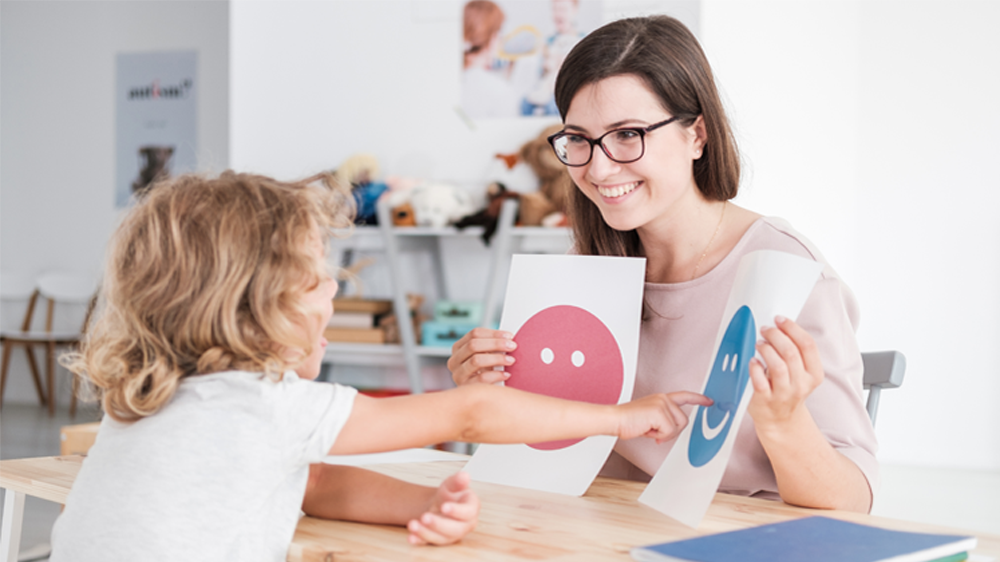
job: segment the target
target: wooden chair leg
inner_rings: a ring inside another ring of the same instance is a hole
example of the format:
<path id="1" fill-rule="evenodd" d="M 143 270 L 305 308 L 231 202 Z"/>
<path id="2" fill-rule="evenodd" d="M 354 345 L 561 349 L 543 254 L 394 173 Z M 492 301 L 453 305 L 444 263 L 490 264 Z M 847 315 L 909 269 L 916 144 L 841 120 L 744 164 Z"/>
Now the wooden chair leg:
<path id="1" fill-rule="evenodd" d="M 49 394 L 48 408 L 50 417 L 54 417 L 56 397 L 56 390 L 54 380 L 54 369 L 55 346 L 54 342 L 48 342 L 46 346 L 46 371 Z"/>
<path id="2" fill-rule="evenodd" d="M 46 393 L 43 387 L 34 352 L 33 346 L 25 343 L 25 350 L 30 371 L 32 375 L 35 386 L 36 392 L 39 397 L 40 405 L 45 406 L 47 403 Z"/>
<path id="3" fill-rule="evenodd" d="M 2 401 L 4 393 L 8 371 L 11 344 L 8 342 L 3 342 L 2 362 L 0 365 L 0 406 L 2 406 Z"/>
<path id="4" fill-rule="evenodd" d="M 79 377 L 74 373 L 70 372 L 71 380 L 71 390 L 70 415 L 71 417 L 75 418 L 77 402 L 77 396 L 79 388 Z"/>

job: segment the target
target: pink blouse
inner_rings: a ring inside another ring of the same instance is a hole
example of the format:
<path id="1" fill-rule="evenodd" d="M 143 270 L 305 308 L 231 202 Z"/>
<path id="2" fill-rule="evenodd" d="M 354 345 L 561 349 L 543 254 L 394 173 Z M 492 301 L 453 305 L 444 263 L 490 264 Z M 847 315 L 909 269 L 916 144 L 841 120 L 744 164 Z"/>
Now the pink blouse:
<path id="1" fill-rule="evenodd" d="M 796 320 L 817 342 L 825 372 L 825 380 L 805 401 L 816 423 L 831 445 L 861 468 L 874 494 L 878 487 L 879 467 L 876 459 L 877 441 L 864 405 L 862 382 L 862 362 L 855 336 L 859 314 L 857 303 L 852 293 L 813 245 L 781 219 L 761 218 L 752 225 L 728 256 L 706 275 L 688 282 L 665 284 L 645 283 L 645 316 L 642 321 L 634 396 L 683 390 L 700 392 L 714 351 L 712 347 L 740 260 L 746 253 L 763 249 L 778 250 L 815 260 L 825 265 L 821 277 Z M 756 435 L 752 417 L 745 415 L 729 463 L 718 491 L 743 495 L 754 495 L 778 499 L 776 479 L 769 460 Z M 673 441 L 658 445 L 644 438 L 618 442 L 601 475 L 646 482 L 656 472 L 672 446 Z"/>

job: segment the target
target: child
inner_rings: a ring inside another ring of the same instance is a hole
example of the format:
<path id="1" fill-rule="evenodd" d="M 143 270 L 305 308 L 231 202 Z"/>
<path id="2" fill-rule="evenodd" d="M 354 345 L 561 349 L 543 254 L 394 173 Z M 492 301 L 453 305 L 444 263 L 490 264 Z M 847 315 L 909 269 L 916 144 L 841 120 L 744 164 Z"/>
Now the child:
<path id="1" fill-rule="evenodd" d="M 310 181 L 288 184 L 262 177 L 226 172 L 216 180 L 187 175 L 153 187 L 123 221 L 112 241 L 104 283 L 104 309 L 79 353 L 68 362 L 75 373 L 84 373 L 101 393 L 105 416 L 98 438 L 81 469 L 52 535 L 53 560 L 284 560 L 300 514 L 408 526 L 412 544 L 447 544 L 457 541 L 475 526 L 479 505 L 464 472 L 450 477 L 436 489 L 410 484 L 361 469 L 318 465 L 325 455 L 367 453 L 427 445 L 450 440 L 503 443 L 543 441 L 603 434 L 627 438 L 644 435 L 660 441 L 674 437 L 687 421 L 678 404 L 705 404 L 711 401 L 697 394 L 655 395 L 620 407 L 571 402 L 489 385 L 471 385 L 443 392 L 381 399 L 368 398 L 345 386 L 310 382 L 318 375 L 336 284 L 325 269 L 325 232 L 349 222 L 344 196 Z"/>

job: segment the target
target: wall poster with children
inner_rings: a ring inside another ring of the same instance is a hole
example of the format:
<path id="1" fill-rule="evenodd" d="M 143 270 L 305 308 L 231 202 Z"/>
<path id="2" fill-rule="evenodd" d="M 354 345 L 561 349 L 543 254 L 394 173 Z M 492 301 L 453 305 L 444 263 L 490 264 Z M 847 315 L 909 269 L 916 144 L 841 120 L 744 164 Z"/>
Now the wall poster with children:
<path id="1" fill-rule="evenodd" d="M 197 153 L 197 51 L 172 51 L 144 53 L 119 53 L 116 58 L 116 174 L 115 207 L 124 207 L 128 205 L 132 195 L 156 181 L 181 173 L 195 170 Z"/>
<path id="2" fill-rule="evenodd" d="M 515 0 L 469 0 L 463 4 L 462 23 L 462 54 L 461 109 L 469 119 L 504 118 L 559 115 L 553 97 L 555 77 L 564 58 L 580 39 L 603 23 L 603 2 L 599 0 L 551 0 L 544 2 L 527 2 Z"/>

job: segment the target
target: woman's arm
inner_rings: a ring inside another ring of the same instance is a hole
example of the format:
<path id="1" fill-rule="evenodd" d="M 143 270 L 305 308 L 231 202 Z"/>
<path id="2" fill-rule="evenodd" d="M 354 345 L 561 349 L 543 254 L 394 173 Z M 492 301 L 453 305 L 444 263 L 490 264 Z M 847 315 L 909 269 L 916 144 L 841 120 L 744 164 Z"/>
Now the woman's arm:
<path id="1" fill-rule="evenodd" d="M 307 515 L 320 518 L 405 526 L 410 530 L 409 543 L 414 544 L 429 544 L 444 545 L 456 542 L 476 527 L 479 506 L 479 499 L 469 487 L 470 480 L 467 473 L 459 472 L 449 477 L 436 489 L 406 482 L 375 472 L 356 467 L 321 464 L 310 465 L 309 478 L 302 508 Z"/>
<path id="2" fill-rule="evenodd" d="M 761 330 L 764 339 L 756 347 L 768 368 L 755 358 L 750 364 L 750 376 L 754 386 L 754 395 L 747 410 L 754 421 L 758 437 L 772 464 L 781 497 L 786 503 L 815 508 L 842 509 L 868 513 L 872 502 L 872 493 L 866 478 L 857 465 L 836 450 L 820 431 L 805 404 L 805 400 L 822 382 L 825 375 L 816 343 L 808 333 L 793 321 L 778 316 L 776 326 Z"/>
<path id="3" fill-rule="evenodd" d="M 358 454 L 423 446 L 448 441 L 487 443 L 525 443 L 603 435 L 610 435 L 625 439 L 646 436 L 661 442 L 676 436 L 687 423 L 687 417 L 679 407 L 685 404 L 711 404 L 711 400 L 699 394 L 684 392 L 651 395 L 622 405 L 604 405 L 570 401 L 499 386 L 472 384 L 445 391 L 388 398 L 375 398 L 359 395 L 355 399 L 351 414 L 330 450 L 330 454 Z"/>

